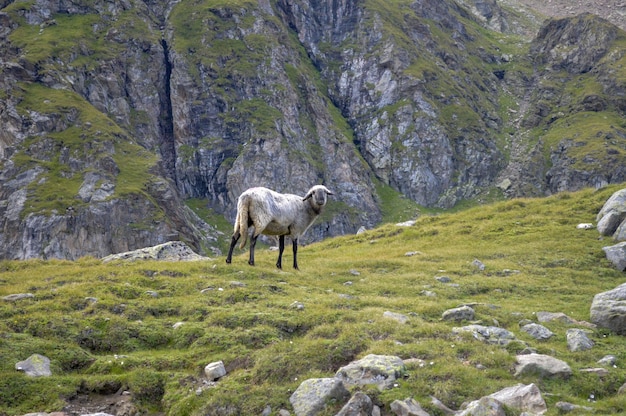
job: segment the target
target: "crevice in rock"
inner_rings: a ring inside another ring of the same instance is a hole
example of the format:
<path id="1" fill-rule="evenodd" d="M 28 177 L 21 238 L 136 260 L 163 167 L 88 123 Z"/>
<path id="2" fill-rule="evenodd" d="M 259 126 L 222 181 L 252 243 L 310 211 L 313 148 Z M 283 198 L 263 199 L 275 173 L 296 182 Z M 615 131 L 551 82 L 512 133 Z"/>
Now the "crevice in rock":
<path id="1" fill-rule="evenodd" d="M 177 178 L 176 169 L 176 153 L 174 133 L 174 127 L 171 94 L 171 86 L 172 64 L 169 57 L 169 47 L 165 39 L 161 40 L 164 57 L 164 64 L 165 70 L 163 84 L 164 91 L 161 96 L 161 107 L 160 126 L 162 138 L 160 146 L 160 153 L 162 158 L 163 168 L 166 175 L 176 183 Z"/>

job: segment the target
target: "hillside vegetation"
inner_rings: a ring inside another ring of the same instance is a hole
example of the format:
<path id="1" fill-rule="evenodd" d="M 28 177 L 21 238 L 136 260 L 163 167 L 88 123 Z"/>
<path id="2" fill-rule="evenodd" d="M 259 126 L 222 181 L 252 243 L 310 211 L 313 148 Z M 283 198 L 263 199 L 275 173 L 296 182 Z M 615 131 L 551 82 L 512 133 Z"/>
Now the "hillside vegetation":
<path id="1" fill-rule="evenodd" d="M 206 262 L 123 262 L 106 264 L 89 257 L 73 262 L 56 260 L 0 261 L 0 296 L 31 292 L 35 297 L 13 302 L 0 299 L 0 415 L 58 411 L 81 395 L 104 395 L 129 390 L 134 404 L 146 414 L 188 415 L 260 415 L 268 405 L 274 415 L 282 408 L 292 411 L 288 398 L 304 379 L 333 376 L 338 368 L 368 354 L 383 354 L 424 360 L 408 366 L 406 376 L 391 390 L 365 389 L 386 415 L 393 400 L 415 397 L 431 415 L 442 414 L 429 403 L 432 395 L 451 408 L 518 383 L 536 383 L 554 416 L 559 400 L 594 408 L 597 415 L 626 412 L 626 401 L 615 394 L 625 380 L 626 345 L 624 338 L 601 329 L 593 330 L 594 349 L 571 353 L 565 343 L 566 324 L 552 322 L 543 324 L 557 335 L 541 343 L 518 329 L 521 319 L 535 320 L 537 311 L 562 312 L 576 320 L 587 321 L 592 297 L 624 282 L 624 274 L 613 269 L 600 248 L 613 243 L 599 238 L 597 231 L 576 229 L 577 224 L 593 222 L 600 208 L 617 187 L 558 194 L 544 199 L 517 199 L 445 214 L 421 216 L 413 227 L 388 224 L 361 234 L 328 239 L 299 249 L 301 272 L 275 269 L 276 252 L 257 250 L 256 267 L 248 267 L 243 251 L 227 266 L 222 256 Z M 472 338 L 453 335 L 452 327 L 468 324 L 441 321 L 443 311 L 465 304 L 474 304 L 477 322 L 507 328 L 521 340 L 506 347 L 487 345 Z M 513 377 L 515 354 L 527 346 L 565 361 L 574 369 L 568 381 L 544 379 L 535 376 Z M 37 352 L 51 358 L 53 376 L 33 378 L 15 370 L 15 364 Z M 598 366 L 597 361 L 609 353 L 617 356 L 617 365 L 603 378 L 579 370 Z M 228 374 L 215 383 L 203 382 L 203 369 L 208 363 L 223 360 Z M 382 316 L 386 310 L 409 316 L 406 325 Z M 471 264 L 476 258 L 485 264 L 483 272 Z M 334 415 L 341 405 L 329 406 L 325 414 Z M 443 275 L 451 279 L 449 284 L 436 280 Z M 303 309 L 292 307 L 296 300 L 304 305 Z"/>

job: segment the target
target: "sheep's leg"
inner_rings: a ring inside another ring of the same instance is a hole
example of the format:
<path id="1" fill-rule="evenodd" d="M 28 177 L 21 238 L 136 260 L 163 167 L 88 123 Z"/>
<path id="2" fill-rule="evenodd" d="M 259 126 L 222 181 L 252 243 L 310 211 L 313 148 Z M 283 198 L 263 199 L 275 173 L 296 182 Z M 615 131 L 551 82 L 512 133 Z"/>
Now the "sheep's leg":
<path id="1" fill-rule="evenodd" d="M 226 264 L 230 264 L 232 260 L 232 256 L 234 248 L 237 242 L 240 237 L 240 232 L 238 231 L 233 234 L 228 254 L 226 260 Z"/>
<path id="2" fill-rule="evenodd" d="M 297 252 L 298 242 L 297 238 L 295 238 L 291 241 L 293 241 L 293 267 L 294 269 L 299 270 L 297 262 Z"/>
<path id="3" fill-rule="evenodd" d="M 282 269 L 282 257 L 284 250 L 284 245 L 285 237 L 286 236 L 283 235 L 279 236 L 279 250 L 278 259 L 276 264 L 277 268 Z"/>
<path id="4" fill-rule="evenodd" d="M 254 252 L 256 243 L 258 236 L 257 234 L 253 235 L 250 241 L 250 250 L 249 265 L 255 266 L 254 265 Z"/>

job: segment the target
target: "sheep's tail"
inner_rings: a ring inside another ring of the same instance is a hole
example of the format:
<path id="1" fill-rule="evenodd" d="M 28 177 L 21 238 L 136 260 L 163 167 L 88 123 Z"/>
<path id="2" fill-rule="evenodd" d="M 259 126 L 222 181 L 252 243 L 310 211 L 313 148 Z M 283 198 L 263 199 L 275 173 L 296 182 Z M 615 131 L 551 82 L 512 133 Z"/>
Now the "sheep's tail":
<path id="1" fill-rule="evenodd" d="M 237 217 L 234 229 L 235 233 L 239 232 L 241 237 L 240 249 L 243 249 L 247 241 L 248 235 L 249 208 L 249 203 L 248 198 L 240 198 L 238 202 Z"/>

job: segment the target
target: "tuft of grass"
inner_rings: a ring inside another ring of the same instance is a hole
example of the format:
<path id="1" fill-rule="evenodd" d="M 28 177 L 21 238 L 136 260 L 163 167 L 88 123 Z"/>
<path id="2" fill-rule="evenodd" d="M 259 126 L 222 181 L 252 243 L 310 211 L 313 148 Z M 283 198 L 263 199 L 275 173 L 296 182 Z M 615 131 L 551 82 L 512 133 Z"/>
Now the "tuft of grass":
<path id="1" fill-rule="evenodd" d="M 521 319 L 535 320 L 538 311 L 563 312 L 577 320 L 588 320 L 591 300 L 595 294 L 616 287 L 624 277 L 608 263 L 600 248 L 611 243 L 598 238 L 597 232 L 576 229 L 577 223 L 590 222 L 617 186 L 562 194 L 543 199 L 518 199 L 451 212 L 423 213 L 412 228 L 388 224 L 362 234 L 333 238 L 300 249 L 300 272 L 275 269 L 275 253 L 259 248 L 256 267 L 247 266 L 245 254 L 236 255 L 229 266 L 220 258 L 206 262 L 119 262 L 108 265 L 90 257 L 74 261 L 0 261 L 0 295 L 31 292 L 35 297 L 15 302 L 0 301 L 0 394 L 13 399 L 3 402 L 2 412 L 12 416 L 31 412 L 60 410 L 75 392 L 102 393 L 109 386 L 125 387 L 132 393 L 135 404 L 144 412 L 174 415 L 209 414 L 223 408 L 244 414 L 260 414 L 266 406 L 290 409 L 289 396 L 306 378 L 331 377 L 342 366 L 367 354 L 385 354 L 421 360 L 408 365 L 405 377 L 390 391 L 362 388 L 386 409 L 393 400 L 413 397 L 432 413 L 429 396 L 433 395 L 452 408 L 517 383 L 537 383 L 549 405 L 548 415 L 558 415 L 554 405 L 558 400 L 593 406 L 597 414 L 613 414 L 626 410 L 616 393 L 626 375 L 620 364 L 626 357 L 624 339 L 600 328 L 591 332 L 596 346 L 587 352 L 569 352 L 565 341 L 566 323 L 544 323 L 556 336 L 540 343 L 518 329 Z M 520 341 L 507 347 L 486 345 L 468 336 L 454 336 L 451 328 L 467 324 L 441 320 L 443 311 L 464 304 L 474 304 L 477 322 L 487 325 L 497 324 L 515 333 Z M 575 373 L 570 380 L 557 382 L 530 376 L 514 378 L 514 355 L 526 346 L 568 362 Z M 51 358 L 53 376 L 35 380 L 15 371 L 14 365 L 36 352 Z M 580 372 L 608 353 L 618 357 L 618 365 L 602 378 Z M 201 377 L 205 364 L 222 359 L 228 374 L 209 388 Z M 387 311 L 405 314 L 410 319 L 404 325 L 382 315 Z M 472 265 L 475 258 L 487 266 L 483 272 Z M 437 281 L 440 276 L 450 277 L 452 285 Z M 295 301 L 303 303 L 304 309 L 294 307 Z"/>

